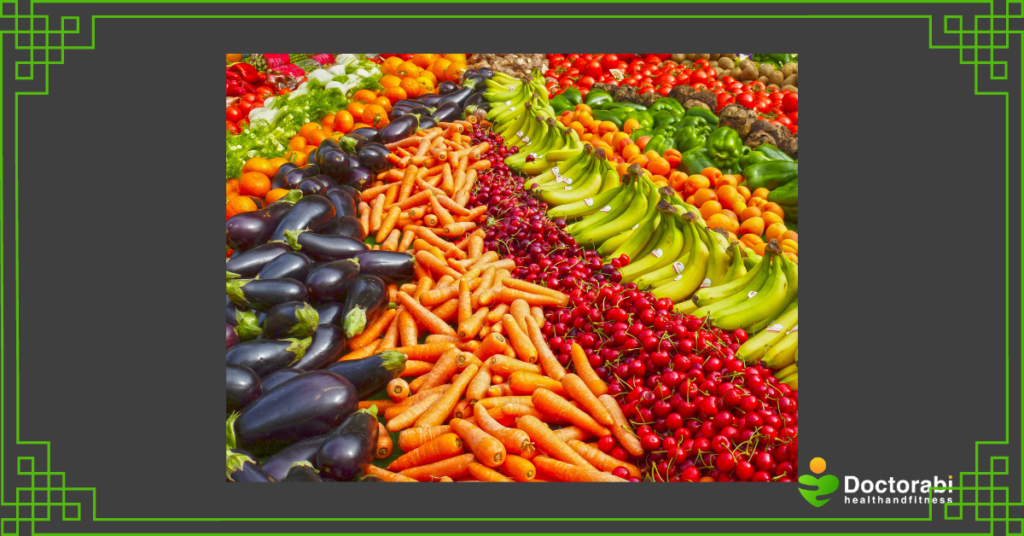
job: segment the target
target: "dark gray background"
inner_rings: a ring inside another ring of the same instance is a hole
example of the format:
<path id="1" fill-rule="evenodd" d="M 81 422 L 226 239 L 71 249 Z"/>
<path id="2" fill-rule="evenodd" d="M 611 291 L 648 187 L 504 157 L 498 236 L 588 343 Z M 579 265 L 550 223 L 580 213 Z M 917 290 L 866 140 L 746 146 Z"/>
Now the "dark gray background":
<path id="1" fill-rule="evenodd" d="M 452 486 L 440 493 L 396 485 L 373 493 L 352 485 L 331 488 L 223 486 L 218 451 L 223 432 L 219 378 L 220 190 L 219 55 L 247 51 L 449 52 L 738 51 L 799 51 L 805 64 L 804 257 L 805 355 L 800 470 L 815 456 L 826 458 L 830 475 L 918 479 L 973 470 L 975 441 L 1004 438 L 1004 208 L 1007 195 L 1017 222 L 1018 181 L 1004 193 L 1004 98 L 974 96 L 971 67 L 957 64 L 957 51 L 929 50 L 926 20 L 514 20 L 350 20 L 317 18 L 318 14 L 358 12 L 424 14 L 540 11 L 542 6 L 292 6 L 284 8 L 238 5 L 145 7 L 146 13 L 283 13 L 311 15 L 296 20 L 99 20 L 94 51 L 69 51 L 66 65 L 50 68 L 50 95 L 20 99 L 21 438 L 51 441 L 54 470 L 68 472 L 67 485 L 97 487 L 99 518 L 574 517 L 924 517 L 924 506 L 843 506 L 841 493 L 825 508 L 815 509 L 799 498 L 796 485 L 637 486 L 627 489 L 582 485 L 492 488 L 484 496 L 472 487 Z M 775 523 L 577 522 L 518 523 L 329 522 L 323 523 L 53 523 L 38 526 L 43 531 L 652 531 L 977 531 L 983 526 L 970 522 L 896 523 L 886 527 L 832 522 Z M 14 163 L 8 156 L 4 170 L 5 348 L 7 381 L 14 375 Z M 655 6 L 543 6 L 550 13 L 824 13 L 835 6 Z M 36 5 L 36 12 L 56 15 L 142 12 L 139 6 Z M 930 13 L 928 6 L 847 6 L 845 13 Z M 13 453 L 39 454 L 40 448 L 12 448 L 13 419 L 7 410 L 5 474 L 13 475 Z M 13 142 L 13 98 L 5 91 L 5 154 Z M 1010 296 L 1019 296 L 1017 249 L 1010 253 Z M 988 6 L 945 6 L 941 13 L 976 14 Z M 13 59 L 4 62 L 5 90 L 13 88 Z M 1012 437 L 1019 437 L 1019 402 L 1010 417 Z M 1021 94 L 1018 80 L 991 88 Z M 1015 448 L 984 450 L 1020 457 Z M 1015 222 L 1010 244 L 1021 243 Z M 1009 325 L 1020 326 L 1015 304 Z M 1020 117 L 1015 98 L 1009 116 Z"/>

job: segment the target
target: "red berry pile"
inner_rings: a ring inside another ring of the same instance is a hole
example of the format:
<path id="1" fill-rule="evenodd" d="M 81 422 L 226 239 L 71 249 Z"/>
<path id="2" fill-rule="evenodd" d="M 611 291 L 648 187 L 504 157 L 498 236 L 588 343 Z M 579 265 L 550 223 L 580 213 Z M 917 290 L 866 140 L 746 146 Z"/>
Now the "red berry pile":
<path id="1" fill-rule="evenodd" d="M 524 179 L 511 172 L 502 160 L 517 150 L 505 148 L 501 137 L 478 126 L 472 131 L 473 144 L 486 141 L 492 146 L 486 157 L 493 167 L 480 177 L 473 201 L 489 205 L 485 245 L 518 265 L 513 276 L 566 292 L 572 299 L 566 308 L 547 310 L 547 321 L 541 329 L 562 365 L 569 365 L 571 344 L 579 344 L 634 426 L 646 454 L 635 460 L 611 436 L 600 439 L 597 447 L 612 456 L 639 464 L 647 481 L 794 481 L 798 473 L 798 393 L 778 381 L 767 367 L 746 365 L 734 355 L 748 335 L 742 330 L 728 332 L 708 326 L 702 319 L 673 312 L 674 303 L 638 290 L 635 284 L 621 284 L 618 268 L 629 261 L 619 258 L 604 266 L 596 253 L 582 248 L 564 230 L 565 222 L 546 218 L 547 206 L 523 191 Z M 623 468 L 617 476 L 628 478 Z"/>

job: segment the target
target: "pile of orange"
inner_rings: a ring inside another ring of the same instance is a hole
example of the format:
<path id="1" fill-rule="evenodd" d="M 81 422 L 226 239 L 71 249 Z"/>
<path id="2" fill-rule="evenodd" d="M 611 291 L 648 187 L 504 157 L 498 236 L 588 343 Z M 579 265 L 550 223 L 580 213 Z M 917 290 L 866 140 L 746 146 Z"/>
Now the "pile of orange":
<path id="1" fill-rule="evenodd" d="M 462 75 L 467 69 L 466 54 L 414 54 L 411 60 L 404 60 L 397 56 L 388 57 L 379 67 L 384 74 L 379 83 L 384 89 L 383 95 L 393 104 L 398 101 L 436 92 L 437 87 L 441 82 L 448 81 L 458 83 Z"/>
<path id="2" fill-rule="evenodd" d="M 271 189 L 271 179 L 278 171 L 281 165 L 290 161 L 285 158 L 278 158 L 268 159 L 260 157 L 255 157 L 250 159 L 244 164 L 241 178 L 226 180 L 226 218 L 229 219 L 236 214 L 258 210 L 260 208 L 255 200 L 259 199 L 264 206 L 276 201 L 289 192 L 285 189 Z"/>

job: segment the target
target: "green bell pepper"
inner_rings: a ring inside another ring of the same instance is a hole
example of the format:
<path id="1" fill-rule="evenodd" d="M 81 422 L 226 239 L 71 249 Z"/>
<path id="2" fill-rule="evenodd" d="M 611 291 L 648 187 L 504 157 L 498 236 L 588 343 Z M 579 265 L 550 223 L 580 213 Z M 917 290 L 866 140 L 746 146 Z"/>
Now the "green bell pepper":
<path id="1" fill-rule="evenodd" d="M 742 156 L 740 160 L 740 167 L 745 169 L 755 164 L 771 161 L 782 161 L 791 162 L 793 161 L 789 156 L 772 145 L 762 144 L 756 149 Z"/>
<path id="2" fill-rule="evenodd" d="M 667 126 L 674 126 L 680 122 L 682 118 L 682 116 L 674 111 L 664 110 L 663 111 L 659 111 L 653 114 L 653 128 L 656 129 Z"/>
<path id="3" fill-rule="evenodd" d="M 756 163 L 747 168 L 743 169 L 744 183 L 751 191 L 762 187 L 773 190 L 798 179 L 798 163 L 772 160 L 766 162 Z"/>
<path id="4" fill-rule="evenodd" d="M 648 111 L 652 113 L 663 111 L 671 111 L 683 116 L 686 112 L 681 105 L 675 98 L 662 98 L 655 101 Z"/>
<path id="5" fill-rule="evenodd" d="M 703 147 L 698 147 L 689 150 L 682 153 L 681 161 L 679 169 L 690 175 L 700 174 L 706 168 L 713 168 L 718 167 L 708 158 L 708 150 Z"/>
<path id="6" fill-rule="evenodd" d="M 675 126 L 668 125 L 670 126 L 664 126 L 654 129 L 652 136 L 661 135 L 674 138 L 676 131 Z"/>
<path id="7" fill-rule="evenodd" d="M 687 116 L 682 117 L 677 125 L 677 128 L 693 127 L 705 134 L 709 134 L 711 130 L 711 126 L 707 122 L 705 118 L 698 116 L 685 115 Z"/>
<path id="8" fill-rule="evenodd" d="M 607 104 L 603 106 L 603 109 L 607 109 L 609 110 L 614 109 L 625 108 L 629 108 L 641 111 L 648 111 L 647 107 L 640 104 L 628 102 L 612 102 L 614 103 Z"/>
<path id="9" fill-rule="evenodd" d="M 706 145 L 709 158 L 723 174 L 732 174 L 738 168 L 743 151 L 744 143 L 736 130 L 728 127 L 723 127 L 715 130 L 708 137 Z"/>
<path id="10" fill-rule="evenodd" d="M 653 136 L 653 133 L 651 129 L 646 129 L 640 128 L 635 130 L 631 133 L 629 137 L 630 137 L 631 141 L 636 142 L 640 138 L 646 136 Z"/>
<path id="11" fill-rule="evenodd" d="M 652 116 L 648 111 L 631 110 L 626 114 L 624 122 L 630 119 L 636 119 L 640 124 L 640 128 L 653 129 L 653 123 L 654 121 Z"/>
<path id="12" fill-rule="evenodd" d="M 776 203 L 783 209 L 784 215 L 784 220 L 788 222 L 798 222 L 798 180 L 795 179 L 771 191 L 768 196 L 768 201 Z"/>
<path id="13" fill-rule="evenodd" d="M 708 125 L 717 127 L 719 119 L 713 111 L 705 108 L 695 106 L 686 111 L 686 116 L 699 117 L 704 118 Z"/>
<path id="14" fill-rule="evenodd" d="M 658 155 L 663 155 L 665 151 L 675 148 L 676 145 L 674 140 L 670 137 L 662 135 L 656 135 L 649 140 L 644 149 L 644 152 L 651 151 L 655 151 Z"/>
<path id="15" fill-rule="evenodd" d="M 615 111 L 597 109 L 592 112 L 593 120 L 602 121 L 609 121 L 616 125 L 616 126 L 620 131 L 623 127 L 624 121 L 621 114 L 616 113 Z"/>
<path id="16" fill-rule="evenodd" d="M 596 109 L 601 108 L 605 105 L 614 102 L 614 100 L 612 96 L 606 92 L 598 90 L 595 90 L 588 93 L 584 102 L 592 109 Z"/>
<path id="17" fill-rule="evenodd" d="M 570 87 L 557 96 L 551 99 L 550 103 L 556 114 L 558 115 L 565 111 L 574 109 L 576 105 L 582 104 L 582 96 L 578 89 Z"/>
<path id="18" fill-rule="evenodd" d="M 784 152 L 772 145 L 766 144 L 761 144 L 756 150 L 757 152 L 761 152 L 768 156 L 773 160 L 792 161 L 794 160 Z"/>
<path id="19" fill-rule="evenodd" d="M 684 153 L 692 149 L 705 147 L 707 140 L 707 132 L 697 127 L 691 126 L 687 126 L 676 130 L 675 136 L 676 146 L 677 150 Z"/>

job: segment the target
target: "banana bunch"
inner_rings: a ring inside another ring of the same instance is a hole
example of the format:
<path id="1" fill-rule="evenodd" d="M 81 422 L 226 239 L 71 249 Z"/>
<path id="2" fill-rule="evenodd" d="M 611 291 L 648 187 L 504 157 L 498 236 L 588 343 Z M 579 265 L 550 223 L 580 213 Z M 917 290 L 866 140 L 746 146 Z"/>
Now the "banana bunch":
<path id="1" fill-rule="evenodd" d="M 540 189 L 554 180 L 555 173 L 575 173 L 588 158 L 587 153 L 596 153 L 591 158 L 592 166 L 600 168 L 604 191 L 569 203 L 557 203 L 548 213 L 549 218 L 575 219 L 565 229 L 581 246 L 594 247 L 636 228 L 650 215 L 651 207 L 657 207 L 661 197 L 659 190 L 650 180 L 644 177 L 637 166 L 620 179 L 616 170 L 604 159 L 602 150 L 594 150 L 587 144 L 579 155 L 563 162 L 550 170 L 530 180 L 542 183 Z M 564 172 L 554 171 L 568 165 Z M 544 196 L 545 192 L 541 190 L 540 195 Z M 572 193 L 564 191 L 556 193 Z"/>
<path id="2" fill-rule="evenodd" d="M 798 348 L 798 309 L 796 300 L 780 315 L 776 318 L 761 332 L 750 338 L 737 350 L 736 357 L 747 363 L 755 363 L 759 361 L 769 368 L 776 371 L 775 375 L 779 380 L 797 390 Z"/>
<path id="3" fill-rule="evenodd" d="M 505 163 L 511 170 L 526 172 L 527 167 L 541 173 L 555 166 L 557 161 L 548 160 L 548 154 L 564 158 L 568 155 L 573 155 L 584 147 L 576 131 L 564 127 L 552 117 L 540 115 L 534 117 L 534 121 L 527 124 L 523 131 L 523 136 L 517 136 L 511 143 L 519 147 L 519 152 L 506 158 Z"/>
<path id="4" fill-rule="evenodd" d="M 607 159 L 603 149 L 595 149 L 587 143 L 581 149 L 563 152 L 570 157 L 523 184 L 525 189 L 533 188 L 532 193 L 550 206 L 559 206 L 576 203 L 593 203 L 595 196 L 616 188 L 620 185 L 620 179 L 617 171 Z"/>

